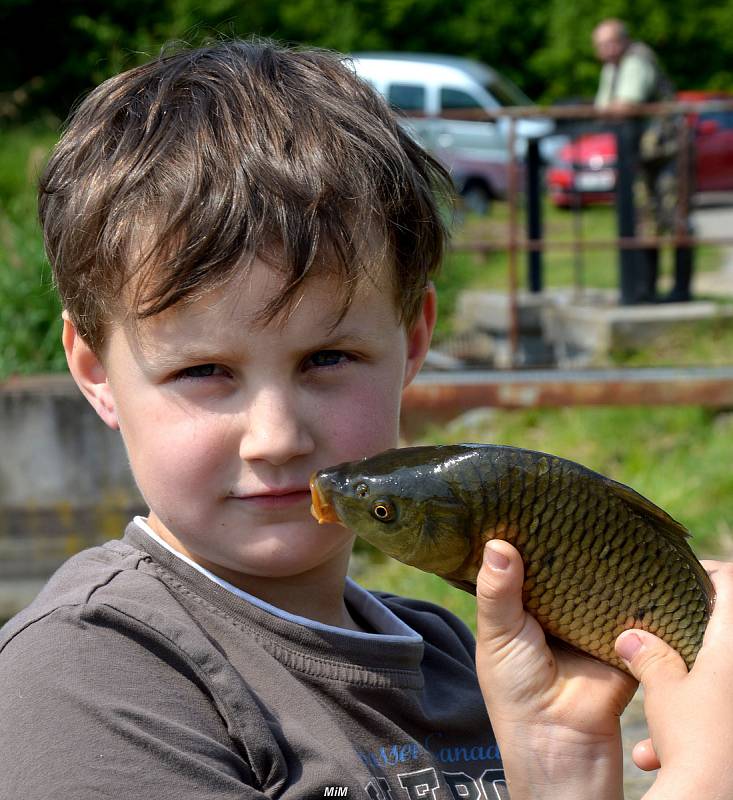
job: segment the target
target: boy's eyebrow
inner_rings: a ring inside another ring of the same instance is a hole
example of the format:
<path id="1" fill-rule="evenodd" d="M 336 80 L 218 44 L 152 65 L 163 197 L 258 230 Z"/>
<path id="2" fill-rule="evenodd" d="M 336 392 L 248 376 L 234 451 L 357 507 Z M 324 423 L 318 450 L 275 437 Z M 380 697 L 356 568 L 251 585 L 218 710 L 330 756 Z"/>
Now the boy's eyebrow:
<path id="1" fill-rule="evenodd" d="M 156 366 L 166 367 L 167 366 L 177 366 L 184 362 L 206 362 L 220 360 L 224 353 L 218 349 L 205 350 L 187 349 L 184 347 L 168 351 L 158 351 L 152 358 L 155 362 Z"/>
<path id="2" fill-rule="evenodd" d="M 143 368 L 159 370 L 178 368 L 185 364 L 199 363 L 206 363 L 219 360 L 221 355 L 214 351 L 207 351 L 192 349 L 188 350 L 184 347 L 173 349 L 159 349 L 143 346 L 140 351 Z"/>
<path id="3" fill-rule="evenodd" d="M 210 362 L 219 360 L 225 361 L 233 355 L 235 348 L 222 345 L 213 345 L 208 348 L 203 348 L 193 345 L 188 348 L 185 344 L 174 349 L 157 350 L 154 354 L 148 350 L 146 356 L 150 361 L 154 361 L 156 366 L 164 368 L 178 366 L 183 362 L 196 363 Z M 377 337 L 370 337 L 356 331 L 347 329 L 341 330 L 337 329 L 333 331 L 325 331 L 323 335 L 313 339 L 311 343 L 305 342 L 304 350 L 310 350 L 336 346 L 340 344 L 355 345 L 372 343 Z"/>
<path id="4" fill-rule="evenodd" d="M 337 329 L 327 331 L 321 338 L 320 342 L 324 344 L 335 343 L 345 341 L 349 343 L 369 343 L 380 337 L 374 336 L 366 336 L 358 332 L 347 329 Z"/>

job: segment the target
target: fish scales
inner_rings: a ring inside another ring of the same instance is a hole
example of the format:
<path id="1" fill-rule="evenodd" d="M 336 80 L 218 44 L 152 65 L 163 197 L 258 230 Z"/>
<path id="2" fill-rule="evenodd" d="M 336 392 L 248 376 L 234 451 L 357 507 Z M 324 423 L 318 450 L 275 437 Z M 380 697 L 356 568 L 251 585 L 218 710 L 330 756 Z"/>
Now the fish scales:
<path id="1" fill-rule="evenodd" d="M 321 471 L 312 478 L 314 513 L 323 521 L 340 522 L 393 557 L 440 576 L 466 590 L 473 592 L 485 542 L 495 537 L 511 542 L 521 553 L 526 571 L 522 597 L 526 608 L 549 634 L 595 657 L 624 669 L 613 648 L 617 635 L 629 627 L 642 628 L 660 636 L 679 651 L 689 668 L 698 652 L 714 600 L 713 586 L 686 541 L 687 531 L 662 510 L 629 488 L 564 458 L 534 451 L 491 445 L 452 445 L 398 449 Z"/>

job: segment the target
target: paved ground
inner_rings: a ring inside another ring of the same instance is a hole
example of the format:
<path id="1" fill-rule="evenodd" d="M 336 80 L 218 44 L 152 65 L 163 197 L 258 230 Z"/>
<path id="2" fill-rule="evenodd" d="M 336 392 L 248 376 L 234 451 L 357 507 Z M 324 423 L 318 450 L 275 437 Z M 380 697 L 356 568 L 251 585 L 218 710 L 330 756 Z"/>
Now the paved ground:
<path id="1" fill-rule="evenodd" d="M 625 800 L 639 800 L 652 784 L 656 773 L 646 773 L 637 768 L 631 758 L 631 752 L 635 744 L 648 736 L 646 724 L 643 712 L 643 692 L 639 690 L 622 716 L 622 729 L 624 753 L 624 780 Z"/>

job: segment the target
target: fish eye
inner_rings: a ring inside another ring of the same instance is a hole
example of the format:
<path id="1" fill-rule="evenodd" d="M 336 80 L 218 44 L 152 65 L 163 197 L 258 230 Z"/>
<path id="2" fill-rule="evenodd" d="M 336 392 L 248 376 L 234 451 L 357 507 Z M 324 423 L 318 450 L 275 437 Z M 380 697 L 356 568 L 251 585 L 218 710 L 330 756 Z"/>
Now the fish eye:
<path id="1" fill-rule="evenodd" d="M 394 520 L 396 515 L 394 505 L 390 502 L 383 499 L 375 501 L 372 507 L 373 516 L 378 520 L 382 522 L 390 522 Z"/>
<path id="2" fill-rule="evenodd" d="M 355 493 L 358 498 L 363 498 L 369 495 L 369 487 L 364 483 L 358 483 L 355 488 Z"/>

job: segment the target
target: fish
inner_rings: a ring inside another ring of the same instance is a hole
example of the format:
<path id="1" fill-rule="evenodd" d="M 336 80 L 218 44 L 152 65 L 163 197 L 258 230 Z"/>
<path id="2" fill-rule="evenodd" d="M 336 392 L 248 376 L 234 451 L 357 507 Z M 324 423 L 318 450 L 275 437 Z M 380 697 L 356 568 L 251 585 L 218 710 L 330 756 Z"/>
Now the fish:
<path id="1" fill-rule="evenodd" d="M 524 606 L 550 636 L 579 651 L 628 672 L 613 648 L 616 637 L 624 630 L 637 627 L 657 635 L 679 652 L 690 670 L 699 651 L 716 596 L 711 580 L 688 543 L 689 531 L 659 507 L 629 487 L 577 463 L 551 454 L 509 446 L 482 444 L 455 444 L 399 448 L 320 470 L 311 477 L 312 513 L 320 523 L 339 523 L 394 559 L 438 576 L 474 595 L 484 546 L 489 539 L 507 540 L 521 553 L 525 574 L 522 592 Z"/>

